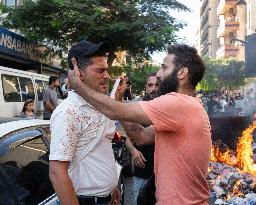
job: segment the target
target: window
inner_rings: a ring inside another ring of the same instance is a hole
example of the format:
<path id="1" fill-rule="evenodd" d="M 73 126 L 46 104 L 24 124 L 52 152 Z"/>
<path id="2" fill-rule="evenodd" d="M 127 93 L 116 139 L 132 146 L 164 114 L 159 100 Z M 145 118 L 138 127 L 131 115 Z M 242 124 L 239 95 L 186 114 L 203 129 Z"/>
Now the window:
<path id="1" fill-rule="evenodd" d="M 38 100 L 41 101 L 43 100 L 43 93 L 44 87 L 43 82 L 39 80 L 35 80 L 35 85 L 36 87 L 35 88 L 37 92 Z"/>
<path id="2" fill-rule="evenodd" d="M 22 101 L 26 101 L 28 99 L 33 99 L 33 100 L 35 99 L 35 95 L 32 81 L 31 79 L 22 77 L 19 77 L 21 91 Z"/>
<path id="3" fill-rule="evenodd" d="M 47 153 L 47 148 L 40 137 L 32 137 L 30 138 L 25 138 L 21 140 L 18 140 L 14 142 L 10 145 L 9 150 L 4 156 L 1 156 L 1 158 L 0 162 L 3 163 L 13 161 L 11 162 L 16 162 L 17 166 L 20 167 L 26 166 L 29 163 L 36 160 L 40 159 L 43 155 Z"/>
<path id="4" fill-rule="evenodd" d="M 15 76 L 6 75 L 2 75 L 2 83 L 3 87 L 4 99 L 6 102 L 21 102 L 21 97 L 19 93 L 19 87 L 18 78 Z"/>
<path id="5" fill-rule="evenodd" d="M 0 157 L 0 184 L 1 196 L 5 196 L 0 198 L 0 204 L 37 204 L 41 202 L 54 193 L 49 177 L 48 155 L 49 153 L 47 148 L 40 137 L 28 137 L 21 139 L 19 139 L 14 136 L 8 139 L 14 142 L 10 146 L 6 147 L 8 151 L 7 153 Z M 5 186 L 6 183 L 9 186 Z"/>
<path id="6" fill-rule="evenodd" d="M 47 81 L 43 81 L 44 86 L 44 90 L 48 85 L 48 82 Z"/>

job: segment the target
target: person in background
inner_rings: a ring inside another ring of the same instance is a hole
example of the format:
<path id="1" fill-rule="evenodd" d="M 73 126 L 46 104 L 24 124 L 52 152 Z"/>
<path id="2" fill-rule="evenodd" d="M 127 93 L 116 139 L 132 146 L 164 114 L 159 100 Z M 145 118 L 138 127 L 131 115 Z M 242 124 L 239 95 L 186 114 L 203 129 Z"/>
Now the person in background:
<path id="1" fill-rule="evenodd" d="M 133 162 L 135 166 L 134 167 L 134 176 L 132 180 L 133 186 L 133 190 L 132 194 L 133 198 L 133 204 L 136 204 L 139 191 L 145 184 L 149 178 L 153 175 L 154 161 L 154 144 L 144 145 L 137 145 L 132 143 L 129 137 L 127 137 L 126 140 L 126 145 L 131 153 Z M 159 83 L 156 76 L 156 73 L 153 73 L 148 76 L 146 84 L 146 93 L 143 98 L 142 100 L 145 101 L 153 100 L 157 95 L 157 92 L 159 87 Z M 128 129 L 128 134 L 130 129 Z"/>
<path id="2" fill-rule="evenodd" d="M 131 84 L 131 81 L 127 78 L 129 77 L 125 77 L 126 81 L 126 84 L 127 86 L 124 93 L 124 98 L 123 96 L 124 100 L 132 100 Z"/>
<path id="3" fill-rule="evenodd" d="M 52 112 L 54 111 L 58 104 L 58 97 L 56 92 L 56 88 L 60 87 L 59 86 L 59 78 L 55 76 L 50 76 L 49 81 L 49 87 L 45 89 L 44 88 L 43 95 L 43 103 L 44 107 L 43 118 L 45 120 L 50 120 Z"/>
<path id="4" fill-rule="evenodd" d="M 146 88 L 146 92 L 142 99 L 143 101 L 147 101 L 152 100 L 156 97 L 158 96 L 159 81 L 156 76 L 156 73 L 153 73 L 149 75 L 147 79 Z"/>
<path id="5" fill-rule="evenodd" d="M 68 80 L 66 77 L 64 80 L 64 83 L 61 88 L 62 92 L 63 98 L 66 98 L 68 94 Z"/>
<path id="6" fill-rule="evenodd" d="M 226 108 L 228 104 L 223 95 L 222 94 L 219 98 L 220 110 L 220 112 L 225 112 Z"/>
<path id="7" fill-rule="evenodd" d="M 35 119 L 36 118 L 36 114 L 34 110 L 34 100 L 30 99 L 29 99 L 25 101 L 24 104 L 22 111 L 19 116 L 21 118 Z"/>
<path id="8" fill-rule="evenodd" d="M 215 114 L 218 110 L 220 108 L 221 108 L 218 101 L 217 95 L 213 94 L 215 95 L 211 95 L 210 98 L 210 100 L 206 103 L 207 105 L 208 110 L 208 114 L 211 115 Z"/>

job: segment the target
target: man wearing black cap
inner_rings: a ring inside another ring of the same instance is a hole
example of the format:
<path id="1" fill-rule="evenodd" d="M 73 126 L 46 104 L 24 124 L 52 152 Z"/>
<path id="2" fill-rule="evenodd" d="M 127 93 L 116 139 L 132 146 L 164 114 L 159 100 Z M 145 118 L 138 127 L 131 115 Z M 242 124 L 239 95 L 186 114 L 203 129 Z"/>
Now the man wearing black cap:
<path id="1" fill-rule="evenodd" d="M 60 87 L 59 86 L 59 78 L 55 76 L 50 76 L 49 81 L 49 87 L 45 89 L 44 88 L 43 95 L 43 103 L 44 107 L 43 118 L 45 120 L 49 120 L 51 116 L 52 113 L 57 106 L 58 104 L 58 97 L 56 92 L 56 88 Z"/>
<path id="2" fill-rule="evenodd" d="M 74 91 L 70 91 L 67 98 L 61 103 L 53 113 L 51 120 L 51 127 L 50 164 L 50 176 L 53 186 L 62 205 L 101 205 L 110 203 L 114 205 L 119 203 L 119 193 L 116 187 L 118 182 L 115 161 L 112 149 L 112 139 L 114 135 L 115 127 L 114 121 L 112 121 L 104 115 L 97 111 Z M 109 48 L 108 44 L 103 42 L 98 44 L 94 44 L 87 41 L 81 41 L 71 48 L 68 55 L 68 62 L 70 69 L 74 69 L 70 59 L 75 58 L 78 64 L 81 81 L 94 90 L 104 94 L 107 92 L 109 76 L 106 58 L 106 53 Z"/>

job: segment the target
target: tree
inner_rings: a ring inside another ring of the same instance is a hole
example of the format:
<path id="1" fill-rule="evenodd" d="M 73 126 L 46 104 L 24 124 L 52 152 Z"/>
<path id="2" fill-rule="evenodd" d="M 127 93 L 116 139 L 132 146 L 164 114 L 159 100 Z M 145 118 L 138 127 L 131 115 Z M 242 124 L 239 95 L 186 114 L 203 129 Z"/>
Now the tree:
<path id="1" fill-rule="evenodd" d="M 199 89 L 202 89 L 207 91 L 222 90 L 222 89 L 226 90 L 230 90 L 235 89 L 245 84 L 245 77 L 244 62 L 238 61 L 234 59 L 205 59 L 206 65 L 207 67 L 206 72 L 202 81 L 201 81 L 199 85 Z"/>
<path id="2" fill-rule="evenodd" d="M 128 66 L 124 68 L 124 70 L 127 74 L 129 78 L 131 81 L 132 88 L 132 92 L 138 94 L 142 94 L 140 93 L 144 90 L 145 92 L 145 87 L 147 80 L 147 76 L 150 74 L 157 72 L 159 69 L 159 67 L 151 65 L 147 65 L 147 64 L 142 67 L 138 68 L 139 67 L 134 67 Z"/>
<path id="3" fill-rule="evenodd" d="M 116 67 L 112 67 L 112 69 L 110 69 L 110 75 L 112 79 L 113 79 L 118 76 L 120 76 L 125 73 L 131 82 L 132 88 L 132 92 L 137 94 L 141 94 L 142 91 L 145 91 L 145 87 L 147 80 L 147 76 L 150 74 L 155 73 L 160 69 L 158 68 L 160 67 L 156 66 L 146 64 L 142 66 L 134 65 L 122 66 Z M 110 87 L 110 91 L 112 88 L 112 86 L 113 82 L 111 82 Z"/>
<path id="4" fill-rule="evenodd" d="M 1 11 L 8 14 L 2 16 L 3 26 L 13 29 L 17 29 L 28 38 L 37 42 L 46 44 L 61 53 L 68 50 L 72 44 L 82 39 L 86 39 L 94 42 L 109 41 L 112 48 L 109 54 L 109 65 L 111 65 L 115 57 L 115 52 L 119 50 L 125 50 L 136 59 L 149 58 L 149 54 L 155 51 L 160 51 L 164 50 L 166 45 L 174 42 L 178 39 L 175 33 L 184 26 L 169 14 L 170 9 L 189 11 L 186 6 L 174 0 L 108 0 L 38 0 L 36 3 L 31 0 L 25 0 L 22 6 L 15 8 L 7 8 Z"/>

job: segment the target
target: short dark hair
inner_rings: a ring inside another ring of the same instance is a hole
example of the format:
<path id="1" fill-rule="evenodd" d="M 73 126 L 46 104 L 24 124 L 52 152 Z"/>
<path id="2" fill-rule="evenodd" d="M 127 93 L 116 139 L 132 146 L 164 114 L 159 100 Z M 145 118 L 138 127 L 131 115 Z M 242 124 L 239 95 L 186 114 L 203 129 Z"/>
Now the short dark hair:
<path id="1" fill-rule="evenodd" d="M 59 79 L 57 76 L 50 76 L 49 81 L 49 85 L 50 85 L 55 81 Z"/>
<path id="2" fill-rule="evenodd" d="M 78 68 L 82 69 L 87 67 L 88 66 L 92 63 L 91 60 L 92 57 L 93 57 L 95 56 L 91 56 L 89 57 L 79 57 L 75 60 L 77 60 L 77 64 Z M 73 65 L 72 66 L 73 68 Z"/>
<path id="3" fill-rule="evenodd" d="M 187 45 L 183 45 L 177 44 L 179 45 L 172 45 L 168 47 L 168 54 L 173 54 L 175 55 L 174 62 L 173 62 L 175 66 L 178 70 L 184 67 L 187 67 L 188 69 L 190 84 L 195 88 L 197 84 L 201 81 L 204 75 L 206 68 L 205 64 L 203 60 L 198 54 L 197 50 L 194 48 Z"/>
<path id="4" fill-rule="evenodd" d="M 153 77 L 155 77 L 157 73 L 155 72 L 151 73 L 150 72 L 147 76 L 147 81 L 148 79 L 148 78 Z"/>

